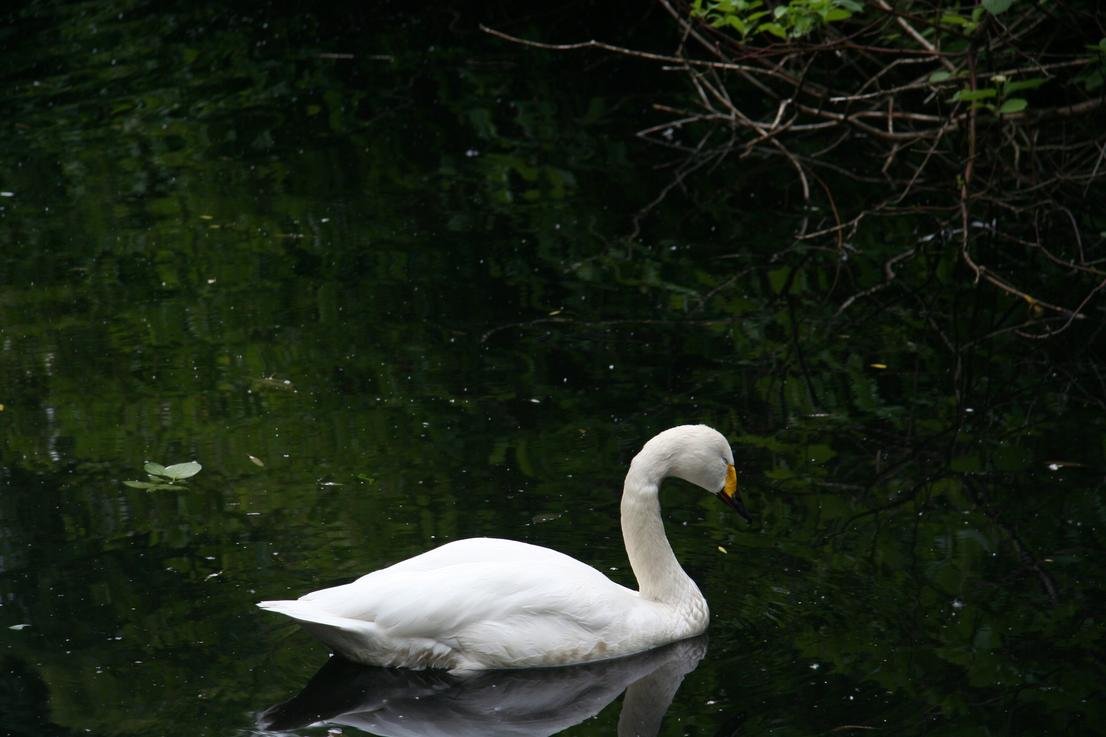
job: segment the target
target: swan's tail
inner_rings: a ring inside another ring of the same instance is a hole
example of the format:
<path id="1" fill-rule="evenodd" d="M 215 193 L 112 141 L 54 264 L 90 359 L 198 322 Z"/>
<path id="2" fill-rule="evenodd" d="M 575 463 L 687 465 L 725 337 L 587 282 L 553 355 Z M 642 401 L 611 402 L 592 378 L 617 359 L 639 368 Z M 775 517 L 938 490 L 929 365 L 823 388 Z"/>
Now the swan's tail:
<path id="1" fill-rule="evenodd" d="M 429 668 L 460 670 L 479 669 L 483 666 L 470 664 L 468 660 L 458 655 L 452 647 L 434 638 L 404 636 L 392 637 L 374 621 L 344 617 L 325 610 L 315 601 L 300 599 L 296 600 L 279 600 L 258 602 L 257 606 L 263 609 L 283 614 L 297 621 L 305 630 L 331 648 L 333 652 L 347 659 L 361 664 L 388 667 L 403 667 L 418 670 Z"/>
<path id="2" fill-rule="evenodd" d="M 299 622 L 304 629 L 331 648 L 335 652 L 353 661 L 368 664 L 378 664 L 381 645 L 377 626 L 374 622 L 343 617 L 327 612 L 310 601 L 298 600 L 275 600 L 258 602 L 257 607 L 282 614 Z"/>

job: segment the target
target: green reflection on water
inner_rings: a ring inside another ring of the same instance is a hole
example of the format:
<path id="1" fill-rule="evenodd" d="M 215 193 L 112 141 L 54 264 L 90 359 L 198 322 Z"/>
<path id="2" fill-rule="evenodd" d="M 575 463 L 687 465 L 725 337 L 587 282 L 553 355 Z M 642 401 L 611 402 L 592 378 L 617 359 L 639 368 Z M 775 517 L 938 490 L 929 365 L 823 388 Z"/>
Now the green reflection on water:
<path id="1" fill-rule="evenodd" d="M 670 180 L 655 152 L 628 142 L 661 78 L 645 69 L 508 49 L 445 17 L 429 23 L 382 11 L 237 13 L 201 4 L 171 12 L 138 3 L 86 3 L 11 11 L 1 60 L 9 89 L 3 104 L 0 288 L 0 604 L 5 677 L 0 723 L 6 733 L 207 734 L 252 728 L 255 713 L 297 691 L 326 656 L 296 629 L 256 611 L 252 603 L 338 583 L 448 540 L 489 533 L 557 547 L 632 585 L 617 527 L 618 491 L 627 461 L 653 432 L 684 421 L 710 422 L 733 440 L 756 524 L 751 527 L 673 482 L 665 511 L 674 548 L 713 606 L 710 651 L 677 693 L 662 733 L 819 734 L 851 725 L 910 733 L 1062 732 L 1100 725 L 1102 469 L 1106 434 L 1086 357 L 995 340 L 967 348 L 1007 306 L 975 291 L 917 278 L 949 312 L 961 349 L 948 351 L 914 304 L 892 302 L 841 321 L 824 297 L 833 279 L 800 252 L 775 257 L 790 228 L 767 166 L 717 173 L 730 208 L 668 201 L 651 213 L 639 243 L 624 242 L 636 212 Z M 146 462 L 194 459 L 205 466 L 186 491 L 153 493 L 124 488 Z M 610 709 L 571 730 L 609 733 L 618 717 Z M 734 208 L 727 190 L 760 194 L 753 207 Z"/>

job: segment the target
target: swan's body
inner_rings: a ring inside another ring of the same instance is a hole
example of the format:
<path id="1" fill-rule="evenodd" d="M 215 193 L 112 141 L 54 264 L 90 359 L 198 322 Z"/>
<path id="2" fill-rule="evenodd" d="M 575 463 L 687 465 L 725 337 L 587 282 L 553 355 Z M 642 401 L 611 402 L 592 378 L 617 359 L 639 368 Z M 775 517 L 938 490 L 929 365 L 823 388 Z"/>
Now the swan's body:
<path id="1" fill-rule="evenodd" d="M 289 615 L 343 657 L 368 665 L 465 670 L 554 666 L 595 661 L 632 654 L 703 633 L 710 615 L 699 589 L 678 564 L 667 541 L 659 511 L 658 492 L 661 479 L 675 475 L 716 493 L 744 514 L 736 492 L 732 451 L 721 434 L 702 425 L 672 428 L 651 439 L 633 460 L 625 482 L 621 507 L 623 537 L 640 592 L 616 584 L 594 568 L 550 549 L 510 540 L 477 538 L 455 541 L 340 586 L 312 592 L 296 600 L 260 602 L 259 607 Z"/>

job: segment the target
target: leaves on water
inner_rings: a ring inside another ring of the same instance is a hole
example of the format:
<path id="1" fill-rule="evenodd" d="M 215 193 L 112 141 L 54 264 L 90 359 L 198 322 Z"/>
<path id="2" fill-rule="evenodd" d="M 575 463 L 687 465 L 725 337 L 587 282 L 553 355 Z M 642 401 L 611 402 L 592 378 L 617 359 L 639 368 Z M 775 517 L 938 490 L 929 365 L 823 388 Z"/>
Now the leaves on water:
<path id="1" fill-rule="evenodd" d="M 126 487 L 147 490 L 169 490 L 182 488 L 185 480 L 194 476 L 202 469 L 202 465 L 196 461 L 192 461 L 165 466 L 155 462 L 147 461 L 143 467 L 149 476 L 150 481 L 127 480 L 123 482 Z"/>
<path id="2" fill-rule="evenodd" d="M 123 481 L 124 485 L 133 488 L 147 490 L 168 490 L 180 488 L 180 486 L 168 483 L 150 482 L 136 481 L 132 480 L 130 481 Z"/>
<path id="3" fill-rule="evenodd" d="M 189 478 L 196 475 L 202 468 L 201 464 L 195 461 L 176 464 L 169 466 L 164 469 L 163 475 L 175 480 L 181 480 Z"/>

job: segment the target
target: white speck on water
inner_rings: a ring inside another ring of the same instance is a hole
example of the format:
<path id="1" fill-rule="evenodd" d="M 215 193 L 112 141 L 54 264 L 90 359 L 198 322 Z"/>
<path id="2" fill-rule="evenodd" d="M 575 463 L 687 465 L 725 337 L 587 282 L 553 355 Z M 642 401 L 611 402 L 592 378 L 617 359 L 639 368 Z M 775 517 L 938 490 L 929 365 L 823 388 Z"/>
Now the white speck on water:
<path id="1" fill-rule="evenodd" d="M 819 670 L 821 666 L 820 663 L 814 662 L 816 663 L 811 663 L 809 666 L 810 669 L 815 671 Z"/>
<path id="2" fill-rule="evenodd" d="M 1056 463 L 1051 463 L 1049 464 L 1048 465 L 1048 469 L 1052 471 L 1056 471 L 1060 470 L 1061 466 L 1060 464 Z"/>
<path id="3" fill-rule="evenodd" d="M 0 191 L 0 197 L 14 197 L 14 192 L 8 191 Z"/>
<path id="4" fill-rule="evenodd" d="M 31 627 L 31 625 L 27 623 L 22 623 L 20 624 L 13 625 L 8 628 L 11 630 L 20 631 L 27 628 Z"/>
<path id="5" fill-rule="evenodd" d="M 958 597 L 952 601 L 952 605 L 953 609 L 958 610 L 962 610 L 965 606 L 965 602 Z"/>
<path id="6" fill-rule="evenodd" d="M 465 156 L 469 158 L 479 157 L 480 153 L 477 149 L 471 148 L 465 151 Z"/>

